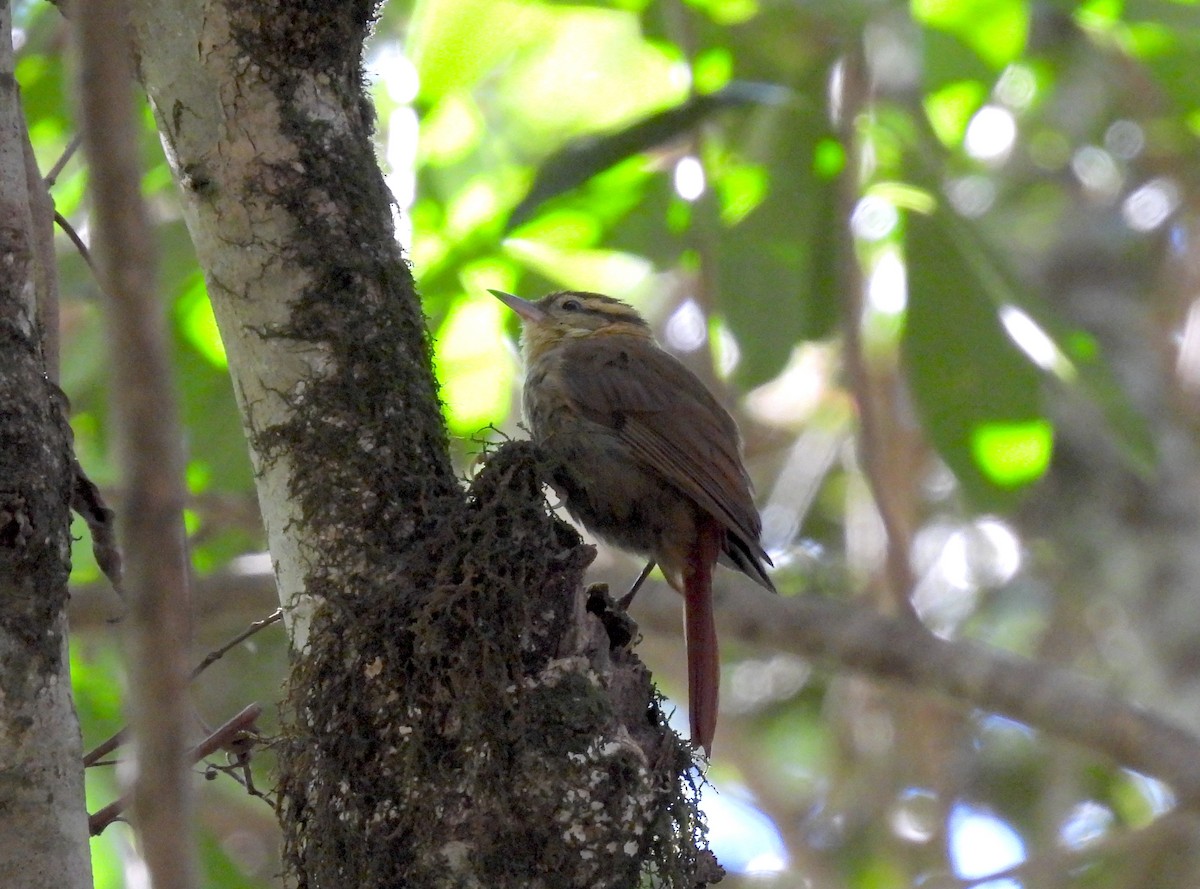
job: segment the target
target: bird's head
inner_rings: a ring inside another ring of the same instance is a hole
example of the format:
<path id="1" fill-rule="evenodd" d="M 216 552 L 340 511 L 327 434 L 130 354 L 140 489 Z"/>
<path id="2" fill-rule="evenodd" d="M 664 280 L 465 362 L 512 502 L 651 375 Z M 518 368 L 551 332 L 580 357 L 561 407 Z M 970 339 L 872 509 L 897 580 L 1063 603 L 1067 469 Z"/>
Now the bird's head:
<path id="1" fill-rule="evenodd" d="M 597 293 L 568 291 L 553 293 L 537 301 L 530 301 L 502 291 L 489 291 L 516 312 L 522 320 L 524 329 L 523 342 L 527 362 L 531 362 L 547 350 L 565 341 L 596 336 L 620 334 L 650 339 L 652 335 L 648 325 L 632 307 L 614 298 Z"/>

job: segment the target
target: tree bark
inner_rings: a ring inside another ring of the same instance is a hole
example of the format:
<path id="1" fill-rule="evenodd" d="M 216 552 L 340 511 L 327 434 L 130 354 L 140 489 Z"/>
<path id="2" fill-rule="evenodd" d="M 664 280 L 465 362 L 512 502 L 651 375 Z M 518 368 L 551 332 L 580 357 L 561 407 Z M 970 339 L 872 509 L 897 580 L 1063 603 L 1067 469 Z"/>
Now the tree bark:
<path id="1" fill-rule="evenodd" d="M 38 268 L 26 164 L 25 129 L 13 73 L 10 8 L 0 2 L 0 356 L 0 575 L 0 791 L 0 884 L 9 887 L 90 887 L 90 859 L 84 802 L 81 739 L 71 697 L 65 615 L 70 545 L 70 511 L 73 478 L 70 433 L 64 417 L 62 396 L 48 376 L 37 297 L 51 270 Z"/>
<path id="2" fill-rule="evenodd" d="M 300 886 L 631 886 L 648 869 L 666 886 L 692 886 L 720 875 L 702 845 L 686 749 L 668 728 L 644 669 L 626 649 L 631 632 L 593 595 L 589 613 L 580 580 L 592 553 L 544 507 L 536 454 L 527 446 L 508 447 L 465 492 L 452 472 L 422 312 L 392 228 L 392 200 L 374 158 L 372 109 L 362 92 L 361 52 L 375 5 L 137 0 L 132 17 L 143 79 L 172 165 L 226 349 L 251 449 L 278 584 L 297 655 L 289 690 L 287 738 L 281 748 L 280 807 L 287 867 Z"/>

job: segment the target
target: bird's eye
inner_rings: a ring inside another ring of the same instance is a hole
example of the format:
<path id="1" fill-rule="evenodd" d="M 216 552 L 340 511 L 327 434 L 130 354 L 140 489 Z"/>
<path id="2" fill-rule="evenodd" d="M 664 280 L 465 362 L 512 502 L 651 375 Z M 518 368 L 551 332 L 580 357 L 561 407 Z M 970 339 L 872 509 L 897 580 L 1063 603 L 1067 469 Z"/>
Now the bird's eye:
<path id="1" fill-rule="evenodd" d="M 566 311 L 579 311 L 582 307 L 581 303 L 575 299 L 567 299 L 561 303 L 561 308 Z"/>

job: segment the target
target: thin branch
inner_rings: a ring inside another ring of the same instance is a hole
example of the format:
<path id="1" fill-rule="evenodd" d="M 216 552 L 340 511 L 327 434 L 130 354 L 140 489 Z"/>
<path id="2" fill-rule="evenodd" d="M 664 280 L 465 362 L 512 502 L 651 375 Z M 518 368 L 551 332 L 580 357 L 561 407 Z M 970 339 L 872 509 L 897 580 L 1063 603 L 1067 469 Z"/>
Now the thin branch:
<path id="1" fill-rule="evenodd" d="M 73 226 L 57 209 L 54 214 L 54 220 L 69 238 L 99 283 L 100 277 L 99 272 L 91 256 L 89 249 Z"/>
<path id="2" fill-rule="evenodd" d="M 219 648 L 209 653 L 193 670 L 190 676 L 192 680 L 196 679 L 201 673 L 235 647 L 268 626 L 281 621 L 283 617 L 283 608 L 278 608 L 273 613 L 262 619 L 254 622 L 244 631 Z"/>
<path id="3" fill-rule="evenodd" d="M 730 571 L 717 574 L 716 607 L 722 638 L 798 655 L 833 669 L 846 669 L 877 680 L 896 683 L 921 692 L 942 695 L 968 707 L 1004 715 L 1049 734 L 1111 757 L 1116 763 L 1167 782 L 1184 804 L 1200 810 L 1200 738 L 1163 716 L 1129 702 L 1097 680 L 970 641 L 949 641 L 933 636 L 911 621 L 894 619 L 857 605 L 817 595 L 771 596 L 739 584 Z M 214 576 L 203 581 L 201 606 L 219 614 L 238 607 L 270 608 L 275 596 L 274 578 L 266 574 Z M 633 616 L 645 632 L 678 635 L 679 598 L 662 583 L 648 582 L 633 607 Z M 96 585 L 97 598 L 104 589 Z"/>
<path id="4" fill-rule="evenodd" d="M 1097 841 L 1079 847 L 1046 849 L 1011 867 L 981 877 L 946 879 L 944 885 L 949 889 L 970 889 L 995 882 L 1008 881 L 1016 885 L 1038 885 L 1046 876 L 1068 874 L 1099 861 L 1123 858 L 1147 846 L 1190 841 L 1196 826 L 1196 812 L 1189 810 L 1167 812 L 1142 828 L 1114 832 Z"/>
<path id="5" fill-rule="evenodd" d="M 87 753 L 83 758 L 83 764 L 85 768 L 100 764 L 103 758 L 114 751 L 128 740 L 128 729 L 124 727 Z"/>
<path id="6" fill-rule="evenodd" d="M 224 748 L 235 746 L 245 740 L 242 733 L 253 730 L 255 722 L 262 715 L 262 707 L 258 704 L 250 704 L 224 724 L 216 729 L 202 741 L 194 747 L 191 753 L 191 760 L 194 764 Z"/>
<path id="7" fill-rule="evenodd" d="M 184 456 L 174 394 L 164 304 L 157 296 L 153 229 L 141 193 L 140 143 L 133 103 L 133 70 L 128 11 L 123 0 L 91 0 L 78 6 L 74 14 L 82 127 L 93 189 L 93 241 L 107 304 L 116 438 L 125 488 L 123 521 L 126 589 L 129 606 L 131 721 L 138 766 L 131 796 L 141 848 L 152 884 L 187 889 L 197 883 L 191 825 L 191 774 L 186 758 L 188 647 L 191 638 L 186 549 L 182 514 L 185 501 Z"/>
<path id="8" fill-rule="evenodd" d="M 230 749 L 239 757 L 245 754 L 244 747 L 247 741 L 246 734 L 255 731 L 255 724 L 263 711 L 260 704 L 250 704 L 192 748 L 188 756 L 191 763 L 196 763 L 222 749 Z M 89 830 L 91 836 L 97 836 L 110 824 L 117 820 L 131 803 L 132 794 L 126 794 L 89 816 Z"/>
<path id="9" fill-rule="evenodd" d="M 858 447 L 864 475 L 868 483 L 885 534 L 885 574 L 888 591 L 899 614 L 916 621 L 917 615 L 910 596 L 915 585 L 911 564 L 911 528 L 899 499 L 901 492 L 911 487 L 911 480 L 896 477 L 907 473 L 888 473 L 888 426 L 897 427 L 887 421 L 894 399 L 886 378 L 876 372 L 865 351 L 862 335 L 864 316 L 863 294 L 865 286 L 852 235 L 844 225 L 841 238 L 840 289 L 842 295 L 844 363 L 858 410 L 859 428 Z M 859 153 L 858 114 L 868 103 L 865 63 L 858 49 L 843 56 L 840 134 L 851 158 L 841 179 L 840 218 L 848 221 L 859 197 L 858 162 Z"/>
<path id="10" fill-rule="evenodd" d="M 265 628 L 282 620 L 282 609 L 276 609 L 273 613 L 262 619 L 255 621 L 245 630 L 217 649 L 209 653 L 191 672 L 190 679 L 194 680 L 210 666 L 235 647 Z M 122 728 L 82 757 L 85 768 L 101 764 L 102 758 L 112 752 L 128 740 L 128 729 Z"/>
<path id="11" fill-rule="evenodd" d="M 932 635 L 913 620 L 892 618 L 858 606 L 819 596 L 775 597 L 740 588 L 717 595 L 717 615 L 722 637 L 791 653 L 829 666 L 946 697 L 973 708 L 1002 715 L 1111 758 L 1115 763 L 1161 780 L 1171 786 L 1181 804 L 1200 810 L 1200 737 L 1167 718 L 1123 699 L 1118 692 L 1091 678 L 968 640 L 949 641 Z M 678 601 L 656 584 L 641 594 L 634 616 L 647 631 L 678 632 Z"/>
<path id="12" fill-rule="evenodd" d="M 43 179 L 44 184 L 47 189 L 52 188 L 56 183 L 58 177 L 66 165 L 81 146 L 83 137 L 81 133 L 77 133 L 68 144 L 60 157 Z"/>

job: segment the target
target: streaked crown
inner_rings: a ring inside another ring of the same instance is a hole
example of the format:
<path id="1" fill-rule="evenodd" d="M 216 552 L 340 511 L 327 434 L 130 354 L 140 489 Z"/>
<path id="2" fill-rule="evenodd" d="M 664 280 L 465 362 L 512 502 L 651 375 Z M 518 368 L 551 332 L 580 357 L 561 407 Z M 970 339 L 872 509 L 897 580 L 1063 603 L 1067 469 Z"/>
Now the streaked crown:
<path id="1" fill-rule="evenodd" d="M 491 290 L 493 294 L 516 312 L 524 323 L 523 343 L 527 361 L 531 361 L 564 339 L 575 339 L 600 335 L 621 334 L 651 339 L 651 331 L 644 319 L 628 304 L 609 296 L 592 292 L 565 291 L 552 293 L 535 302 L 526 300 L 501 291 Z"/>

